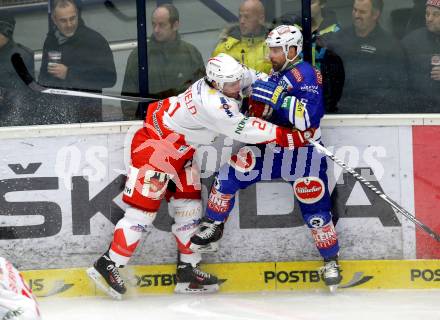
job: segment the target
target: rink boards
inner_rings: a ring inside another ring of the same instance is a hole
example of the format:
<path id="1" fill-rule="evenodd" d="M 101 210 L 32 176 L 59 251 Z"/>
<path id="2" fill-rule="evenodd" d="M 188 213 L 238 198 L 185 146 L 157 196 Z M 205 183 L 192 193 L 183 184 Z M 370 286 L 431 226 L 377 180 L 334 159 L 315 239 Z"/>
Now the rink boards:
<path id="1" fill-rule="evenodd" d="M 325 292 L 327 290 L 319 275 L 318 271 L 322 264 L 320 261 L 307 261 L 303 262 L 266 262 L 211 264 L 203 266 L 203 270 L 216 274 L 222 282 L 220 291 L 226 293 L 243 292 L 306 290 L 316 290 Z M 343 279 L 340 286 L 340 290 L 407 289 L 440 289 L 440 260 L 412 260 L 402 261 L 384 260 L 352 261 L 346 260 L 340 262 L 342 270 Z M 102 294 L 88 278 L 84 268 L 71 269 L 36 270 L 23 272 L 24 277 L 36 296 L 40 297 L 57 296 L 62 297 L 93 296 Z M 166 294 L 173 293 L 173 289 L 176 282 L 175 271 L 175 265 L 157 265 L 155 266 L 130 266 L 123 269 L 122 273 L 127 283 L 129 296 L 145 294 Z"/>
<path id="2" fill-rule="evenodd" d="M 112 236 L 114 225 L 122 216 L 124 211 L 121 195 L 131 136 L 140 126 L 140 122 L 127 123 L 108 123 L 19 128 L 0 128 L 0 174 L 0 252 L 22 270 L 42 269 L 41 273 L 32 272 L 32 286 L 43 295 L 52 292 L 70 292 L 90 285 L 81 276 L 56 282 L 48 274 L 80 275 L 83 271 L 75 272 L 91 265 L 107 249 Z M 357 171 L 372 184 L 436 231 L 440 233 L 440 169 L 440 118 L 409 115 L 400 119 L 393 116 L 327 117 L 323 127 L 324 143 L 335 155 Z M 320 259 L 308 229 L 304 225 L 297 205 L 292 200 L 292 189 L 290 184 L 280 181 L 264 181 L 238 193 L 236 205 L 227 223 L 219 252 L 205 257 L 204 261 L 214 268 L 219 264 L 219 275 L 245 265 L 246 270 L 258 270 L 257 266 L 268 264 L 274 270 L 286 261 L 316 261 Z M 341 248 L 341 257 L 345 265 L 364 260 L 391 260 L 405 265 L 405 260 L 440 258 L 440 246 L 365 187 L 329 160 L 329 185 Z M 164 201 L 156 220 L 130 263 L 136 265 L 167 270 L 167 274 L 172 274 L 176 256 L 175 242 L 171 232 L 172 221 Z M 202 167 L 202 193 L 205 198 L 212 179 L 212 174 L 235 147 L 230 140 L 220 139 L 212 146 L 200 146 L 197 157 Z M 259 287 L 315 288 L 323 285 L 317 279 L 316 270 L 321 264 L 317 262 L 298 267 L 311 272 L 296 274 L 289 267 L 270 281 L 270 269 L 266 274 L 267 282 L 254 282 Z M 413 281 L 393 282 L 394 286 L 404 282 L 409 286 L 434 286 L 438 284 L 438 267 L 429 265 L 428 270 L 421 265 L 413 274 Z M 374 278 L 355 287 L 387 287 L 385 279 L 378 276 L 384 273 L 378 269 Z M 358 266 L 368 268 L 344 276 L 348 284 L 355 275 L 361 279 L 369 276 L 370 267 L 359 262 Z M 141 272 L 140 289 L 148 288 L 150 269 Z M 258 277 L 246 272 L 237 273 L 229 277 Z M 235 281 L 224 282 L 224 290 L 236 290 L 229 286 L 239 282 Z M 311 281 L 300 281 L 296 278 L 309 277 Z M 246 285 L 238 284 L 237 290 L 246 289 Z M 159 277 L 167 283 L 171 277 Z M 92 287 L 79 292 L 93 292 Z"/>

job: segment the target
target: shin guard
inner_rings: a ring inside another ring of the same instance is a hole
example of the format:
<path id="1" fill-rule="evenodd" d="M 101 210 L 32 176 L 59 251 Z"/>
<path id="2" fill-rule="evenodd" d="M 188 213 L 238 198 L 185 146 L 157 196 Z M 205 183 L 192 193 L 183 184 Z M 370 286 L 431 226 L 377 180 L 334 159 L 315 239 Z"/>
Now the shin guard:
<path id="1" fill-rule="evenodd" d="M 109 252 L 110 259 L 115 262 L 117 266 L 126 265 L 133 254 L 142 236 L 147 230 L 147 229 L 153 222 L 156 216 L 156 212 L 150 212 L 144 211 L 131 207 L 126 210 L 124 217 L 119 221 L 115 227 L 113 238 Z"/>
<path id="2" fill-rule="evenodd" d="M 176 239 L 178 251 L 182 254 L 193 254 L 191 250 L 189 249 L 191 236 L 197 231 L 202 213 L 202 205 L 200 200 L 196 199 L 177 199 L 171 198 L 170 203 L 174 210 L 174 218 L 175 222 L 172 226 L 172 232 Z"/>

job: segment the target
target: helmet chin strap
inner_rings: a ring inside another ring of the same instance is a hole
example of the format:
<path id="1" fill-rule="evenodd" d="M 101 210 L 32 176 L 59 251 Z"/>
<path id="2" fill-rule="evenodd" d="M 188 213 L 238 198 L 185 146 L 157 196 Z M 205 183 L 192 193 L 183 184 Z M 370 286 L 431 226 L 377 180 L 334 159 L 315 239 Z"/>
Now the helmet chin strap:
<path id="1" fill-rule="evenodd" d="M 221 92 L 223 92 L 224 83 L 222 84 L 221 84 L 218 82 L 214 80 L 212 81 L 210 81 L 212 86 L 217 90 Z M 215 87 L 214 85 L 215 82 Z"/>
<path id="2" fill-rule="evenodd" d="M 285 70 L 285 69 L 289 63 L 292 63 L 299 55 L 298 53 L 291 59 L 288 58 L 289 48 L 288 46 L 287 48 L 283 48 L 284 53 L 285 55 L 286 61 L 280 70 L 281 71 Z"/>

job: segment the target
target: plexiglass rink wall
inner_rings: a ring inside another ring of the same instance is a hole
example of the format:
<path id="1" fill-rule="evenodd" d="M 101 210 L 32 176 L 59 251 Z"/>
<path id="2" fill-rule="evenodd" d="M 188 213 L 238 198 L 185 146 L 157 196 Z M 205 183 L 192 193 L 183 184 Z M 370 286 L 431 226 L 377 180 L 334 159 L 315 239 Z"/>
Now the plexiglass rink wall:
<path id="1" fill-rule="evenodd" d="M 440 81 L 440 48 L 439 44 L 440 24 L 440 8 L 426 4 L 426 0 L 387 0 L 382 7 L 380 1 L 324 0 L 312 0 L 313 62 L 323 72 L 326 91 L 326 112 L 336 114 L 437 113 L 439 109 Z M 101 46 L 97 49 L 82 45 L 85 36 L 81 33 L 75 35 L 79 40 L 68 48 L 60 59 L 68 67 L 72 60 L 69 56 L 75 55 L 74 63 L 79 63 L 80 71 L 76 73 L 77 82 L 48 82 L 41 78 L 41 73 L 48 70 L 42 62 L 48 53 L 44 48 L 45 41 L 57 31 L 47 1 L 0 1 L 1 28 L 7 35 L 7 44 L 0 49 L 1 63 L 1 97 L 0 126 L 111 121 L 136 119 L 137 104 L 122 107 L 120 102 L 105 100 L 100 101 L 45 95 L 29 91 L 18 79 L 9 62 L 10 55 L 17 50 L 24 56 L 34 58 L 27 64 L 37 80 L 47 85 L 69 89 L 117 94 L 125 93 L 136 94 L 132 89 L 124 92 L 124 82 L 128 72 L 133 77 L 133 64 L 137 67 L 137 37 L 136 0 L 116 0 L 108 1 L 84 0 L 79 4 L 78 25 L 87 27 L 86 33 L 98 34 L 111 51 L 114 74 L 103 80 L 98 77 L 107 73 L 98 70 L 92 80 L 86 78 L 86 74 L 102 61 Z M 216 1 L 177 0 L 172 1 L 179 13 L 178 38 L 194 51 L 190 56 L 199 55 L 194 61 L 180 55 L 170 43 L 158 43 L 153 39 L 152 14 L 157 5 L 166 1 L 147 1 L 146 9 L 149 56 L 140 58 L 151 64 L 149 82 L 136 85 L 149 87 L 149 96 L 161 98 L 180 93 L 201 71 L 195 65 L 204 64 L 213 53 L 219 43 L 230 41 L 228 46 L 240 45 L 240 41 L 251 41 L 280 23 L 301 24 L 301 1 L 263 1 L 265 12 L 265 25 L 251 36 L 243 35 L 238 22 L 241 1 Z M 152 51 L 156 43 L 163 50 L 178 55 L 168 57 L 177 67 L 170 70 L 170 63 L 154 59 Z M 186 74 L 189 70 L 181 71 L 182 59 L 194 67 L 194 75 L 175 84 L 170 80 Z M 247 49 L 243 61 L 248 62 L 254 53 L 252 47 Z M 55 38 L 55 42 L 61 41 L 63 47 L 73 39 Z M 130 55 L 134 56 L 131 61 L 131 72 L 127 71 Z M 160 78 L 164 78 L 168 86 L 158 83 Z"/>

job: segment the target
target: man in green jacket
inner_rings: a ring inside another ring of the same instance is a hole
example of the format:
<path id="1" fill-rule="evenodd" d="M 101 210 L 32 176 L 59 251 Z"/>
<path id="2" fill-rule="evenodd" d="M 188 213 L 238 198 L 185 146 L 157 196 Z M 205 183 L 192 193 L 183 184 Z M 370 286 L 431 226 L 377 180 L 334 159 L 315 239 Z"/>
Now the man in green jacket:
<path id="1" fill-rule="evenodd" d="M 202 56 L 196 47 L 182 40 L 178 32 L 179 26 L 179 13 L 174 5 L 167 3 L 159 6 L 153 11 L 152 18 L 152 35 L 148 43 L 147 55 L 148 61 L 148 80 L 150 97 L 159 98 L 159 99 L 176 95 L 184 91 L 195 81 L 203 76 L 205 71 Z M 129 56 L 127 63 L 123 85 L 122 94 L 133 96 L 139 95 L 138 69 L 138 52 L 135 48 Z M 122 109 L 125 120 L 135 119 L 137 104 L 128 102 L 122 102 Z"/>
<path id="2" fill-rule="evenodd" d="M 260 0 L 246 0 L 240 5 L 239 14 L 239 25 L 228 26 L 220 37 L 221 39 L 211 56 L 216 56 L 220 53 L 225 53 L 233 57 L 241 63 L 255 70 L 267 73 L 271 70 L 271 64 L 268 58 L 268 50 L 265 41 L 268 31 L 265 25 L 265 12 L 264 7 Z"/>

